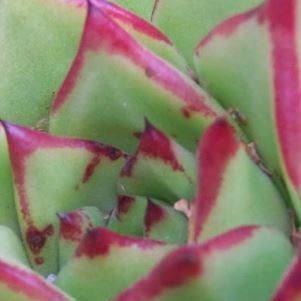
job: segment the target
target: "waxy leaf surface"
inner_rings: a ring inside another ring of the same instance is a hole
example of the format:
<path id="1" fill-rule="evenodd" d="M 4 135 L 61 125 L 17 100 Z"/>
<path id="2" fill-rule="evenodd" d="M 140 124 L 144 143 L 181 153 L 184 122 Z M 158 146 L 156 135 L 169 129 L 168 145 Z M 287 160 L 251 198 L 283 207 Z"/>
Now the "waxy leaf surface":
<path id="1" fill-rule="evenodd" d="M 194 205 L 193 221 L 194 227 L 192 228 L 194 241 L 204 240 L 230 229 L 243 225 L 253 224 L 269 226 L 277 228 L 288 235 L 290 234 L 291 226 L 290 220 L 283 199 L 270 179 L 256 164 L 249 156 L 246 149 L 246 145 L 239 140 L 235 133 L 233 128 L 223 119 L 219 119 L 210 127 L 201 139 L 198 152 L 198 190 Z"/>
<path id="2" fill-rule="evenodd" d="M 178 48 L 182 51 L 188 62 L 192 64 L 193 52 L 199 40 L 203 37 L 217 24 L 226 18 L 236 13 L 241 12 L 262 3 L 263 0 L 246 0 L 242 1 L 238 0 L 209 0 L 189 0 L 185 1 L 179 0 L 156 0 L 155 8 L 152 17 L 152 21 L 168 36 L 173 40 Z"/>
<path id="3" fill-rule="evenodd" d="M 85 237 L 76 251 L 75 255 L 65 266 L 59 273 L 56 284 L 65 291 L 79 300 L 84 301 L 104 301 L 109 300 L 150 271 L 155 264 L 175 246 L 167 245 L 162 242 L 146 239 L 123 236 L 103 228 L 97 228 L 87 233 Z"/>
<path id="4" fill-rule="evenodd" d="M 60 270 L 70 257 L 71 257 L 83 238 L 87 231 L 91 230 L 96 227 L 105 226 L 105 220 L 103 215 L 98 208 L 94 207 L 85 207 L 70 212 L 58 214 L 59 220 L 59 264 Z"/>
<path id="5" fill-rule="evenodd" d="M 201 133 L 216 117 L 221 111 L 220 107 L 188 77 L 146 48 L 111 19 L 109 15 L 95 6 L 90 4 L 80 49 L 73 65 L 53 105 L 50 123 L 51 132 L 58 134 L 64 134 L 97 140 L 117 146 L 129 152 L 133 152 L 138 144 L 136 133 L 142 131 L 145 117 L 180 143 L 194 150 Z"/>
<path id="6" fill-rule="evenodd" d="M 0 4 L 0 67 L 2 74 L 0 81 L 0 106 L 1 118 L 27 125 L 34 126 L 39 120 L 47 118 L 52 101 L 61 83 L 67 74 L 77 50 L 87 9 L 85 0 L 2 0 Z"/>
<path id="7" fill-rule="evenodd" d="M 126 163 L 121 171 L 118 186 L 121 193 L 151 197 L 173 203 L 181 198 L 191 199 L 194 195 L 196 185 L 195 180 L 196 172 L 194 155 L 176 143 L 169 137 L 146 121 L 144 132 L 140 134 L 140 140 L 138 148 L 133 156 L 128 157 Z"/>
<path id="8" fill-rule="evenodd" d="M 191 245 L 180 248 L 172 252 L 159 263 L 149 274 L 134 285 L 119 295 L 114 301 L 145 301 L 149 300 L 160 301 L 180 301 L 184 300 L 221 301 L 237 300 L 252 301 L 265 301 L 270 298 L 276 286 L 293 255 L 293 250 L 290 244 L 282 234 L 267 228 L 250 226 L 235 229 L 213 239 L 202 245 Z"/>
<path id="9" fill-rule="evenodd" d="M 246 117 L 247 121 L 244 128 L 251 139 L 256 142 L 259 152 L 274 178 L 281 188 L 281 176 L 284 176 L 288 188 L 300 223 L 301 215 L 301 169 L 300 165 L 301 143 L 301 130 L 300 113 L 301 93 L 299 76 L 300 72 L 300 22 L 301 18 L 300 1 L 296 0 L 267 0 L 265 4 L 253 10 L 234 17 L 226 21 L 213 30 L 197 47 L 195 60 L 197 70 L 202 82 L 215 97 L 227 108 L 236 108 Z"/>
<path id="10" fill-rule="evenodd" d="M 5 123 L 11 161 L 13 169 L 17 210 L 23 239 L 32 265 L 43 274 L 56 272 L 58 263 L 57 253 L 58 221 L 56 214 L 85 206 L 94 206 L 105 211 L 109 211 L 115 206 L 116 198 L 116 182 L 119 171 L 124 161 L 124 154 L 120 151 L 111 147 L 89 141 L 57 137 L 11 124 Z"/>

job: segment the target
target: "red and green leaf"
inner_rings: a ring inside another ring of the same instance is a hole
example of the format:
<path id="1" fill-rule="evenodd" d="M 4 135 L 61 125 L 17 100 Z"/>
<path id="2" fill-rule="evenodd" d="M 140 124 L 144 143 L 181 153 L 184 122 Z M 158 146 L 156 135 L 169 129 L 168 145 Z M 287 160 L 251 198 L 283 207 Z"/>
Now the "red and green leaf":
<path id="1" fill-rule="evenodd" d="M 44 274 L 56 272 L 58 263 L 57 253 L 58 223 L 56 213 L 70 211 L 85 206 L 94 206 L 104 211 L 108 211 L 115 207 L 116 199 L 116 183 L 120 169 L 124 161 L 124 154 L 117 149 L 94 142 L 75 139 L 57 137 L 4 122 L 8 141 L 10 157 L 13 169 L 17 211 L 23 239 L 32 265 Z"/>
<path id="2" fill-rule="evenodd" d="M 89 10 L 80 49 L 72 67 L 60 90 L 52 108 L 50 123 L 51 132 L 58 134 L 64 134 L 98 140 L 117 146 L 130 152 L 135 150 L 138 143 L 136 133 L 142 131 L 145 117 L 180 143 L 192 150 L 196 147 L 197 141 L 202 132 L 216 117 L 221 111 L 220 107 L 188 77 L 149 50 L 118 25 L 108 14 L 91 4 Z"/>
<path id="3" fill-rule="evenodd" d="M 300 105 L 301 97 L 299 78 L 300 69 L 299 62 L 300 2 L 296 0 L 269 0 L 256 9 L 234 17 L 224 22 L 212 31 L 199 45 L 196 51 L 196 66 L 202 82 L 215 97 L 227 108 L 237 108 L 248 119 L 244 128 L 251 139 L 255 140 L 260 154 L 268 166 L 274 178 L 279 182 L 281 173 L 283 174 L 300 222 L 301 210 L 300 194 L 301 188 L 301 171 L 300 167 L 301 139 Z"/>
<path id="4" fill-rule="evenodd" d="M 96 227 L 105 226 L 106 222 L 103 215 L 98 208 L 94 207 L 86 207 L 69 212 L 58 214 L 59 220 L 59 267 L 61 268 L 68 260 L 71 257 L 86 233 Z"/>
<path id="5" fill-rule="evenodd" d="M 187 242 L 188 234 L 188 219 L 182 212 L 176 211 L 173 207 L 166 205 L 162 202 L 156 201 L 148 198 L 148 202 L 144 218 L 144 232 L 145 236 L 154 239 L 165 241 L 169 243 L 185 244 Z"/>
<path id="6" fill-rule="evenodd" d="M 191 200 L 194 195 L 195 189 L 195 177 L 196 173 L 195 168 L 195 160 L 194 155 L 173 141 L 172 139 L 156 128 L 146 120 L 144 132 L 140 134 L 140 140 L 138 148 L 133 156 L 130 156 L 122 169 L 118 185 L 121 193 L 151 197 L 166 201 L 170 203 L 174 203 L 181 198 L 185 198 Z"/>
<path id="7" fill-rule="evenodd" d="M 123 195 L 118 195 L 118 201 L 117 205 L 109 219 L 108 228 L 118 233 L 125 235 L 139 236 L 143 236 L 144 232 L 144 218 L 145 212 L 147 205 L 147 199 L 144 197 L 139 197 Z"/>
<path id="8" fill-rule="evenodd" d="M 124 289 L 138 280 L 151 270 L 154 265 L 165 255 L 176 246 L 167 245 L 162 242 L 146 239 L 123 236 L 103 228 L 98 228 L 88 232 L 78 248 L 74 256 L 64 267 L 59 274 L 56 283 L 59 287 L 77 299 L 83 301 L 101 301 L 110 300 Z"/>
<path id="9" fill-rule="evenodd" d="M 223 119 L 218 119 L 206 132 L 200 142 L 198 153 L 198 191 L 194 202 L 193 223 L 191 238 L 195 241 L 203 241 L 211 237 L 233 228 L 244 225 L 250 224 L 254 224 L 274 227 L 287 234 L 290 234 L 290 220 L 283 200 L 270 178 L 261 170 L 248 154 L 246 150 L 246 145 L 239 140 L 235 133 L 234 129 Z"/>
<path id="10" fill-rule="evenodd" d="M 242 1 L 238 0 L 229 0 L 225 1 L 215 0 L 190 0 L 189 2 L 180 0 L 156 0 L 155 8 L 152 16 L 152 20 L 156 26 L 157 26 L 174 41 L 176 45 L 182 52 L 190 64 L 192 64 L 193 52 L 199 40 L 207 35 L 207 34 L 213 27 L 224 19 L 234 14 L 245 10 L 260 4 L 264 0 L 246 0 Z"/>
<path id="11" fill-rule="evenodd" d="M 64 293 L 49 283 L 44 279 L 40 276 L 29 269 L 14 263 L 8 262 L 0 259 L 0 299 L 3 300 L 26 301 L 75 301 L 72 297 L 68 296 Z"/>
<path id="12" fill-rule="evenodd" d="M 150 50 L 170 63 L 180 70 L 190 75 L 191 71 L 187 65 L 184 59 L 176 49 L 170 39 L 166 36 L 150 23 L 140 18 L 136 15 L 126 10 L 119 6 L 105 0 L 96 0 L 92 1 L 94 5 L 109 17 L 123 29 L 136 39 L 146 47 Z M 138 1 L 134 1 L 134 3 L 138 3 Z"/>
<path id="13" fill-rule="evenodd" d="M 72 62 L 77 50 L 87 9 L 85 0 L 5 0 L 0 2 L 0 47 L 1 51 L 0 58 L 0 68 L 5 76 L 1 76 L 0 83 L 0 106 L 1 118 L 15 122 L 33 126 L 41 119 L 47 118 L 52 101 Z"/>
<path id="14" fill-rule="evenodd" d="M 268 300 L 281 276 L 293 256 L 293 250 L 287 239 L 279 232 L 263 227 L 249 226 L 235 229 L 219 236 L 202 245 L 191 245 L 180 248 L 170 253 L 145 277 L 119 295 L 114 301 L 145 301 L 149 300 L 166 301 L 198 300 L 207 301 L 226 301 L 230 300 L 259 301 L 264 301 Z"/>
<path id="15" fill-rule="evenodd" d="M 301 299 L 301 288 L 300 284 L 301 280 L 301 254 L 299 250 L 298 253 L 293 261 L 289 267 L 287 272 L 282 279 L 276 292 L 271 300 L 272 301 L 300 301 Z"/>

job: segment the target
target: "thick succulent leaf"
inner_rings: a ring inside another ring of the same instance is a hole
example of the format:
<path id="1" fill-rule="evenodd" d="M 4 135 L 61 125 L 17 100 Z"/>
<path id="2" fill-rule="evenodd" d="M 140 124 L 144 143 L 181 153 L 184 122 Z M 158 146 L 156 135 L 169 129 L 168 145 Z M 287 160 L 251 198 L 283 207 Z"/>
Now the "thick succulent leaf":
<path id="1" fill-rule="evenodd" d="M 143 236 L 144 232 L 144 218 L 145 212 L 147 205 L 147 199 L 144 197 L 138 197 L 123 195 L 118 195 L 118 203 L 115 209 L 110 217 L 108 224 L 108 228 L 114 231 L 124 235 Z"/>
<path id="2" fill-rule="evenodd" d="M 289 268 L 286 275 L 285 276 L 281 281 L 278 288 L 271 301 L 300 301 L 301 299 L 301 288 L 300 284 L 301 280 L 301 254 L 299 250 L 298 253 Z"/>
<path id="3" fill-rule="evenodd" d="M 73 254 L 75 250 L 86 233 L 87 231 L 100 226 L 105 226 L 106 222 L 104 216 L 97 207 L 85 207 L 70 212 L 58 214 L 59 220 L 59 267 L 61 268 Z"/>
<path id="4" fill-rule="evenodd" d="M 198 191 L 195 201 L 193 215 L 192 237 L 194 241 L 205 240 L 213 236 L 240 225 L 255 224 L 274 227 L 289 235 L 290 231 L 290 222 L 286 207 L 282 198 L 270 179 L 256 164 L 249 156 L 246 150 L 246 146 L 238 139 L 232 127 L 223 119 L 218 119 L 206 132 L 200 142 L 198 153 Z"/>
<path id="5" fill-rule="evenodd" d="M 0 258 L 0 299 L 10 301 L 76 301 L 59 290 L 45 280 L 40 276 L 29 269 L 19 264 L 14 263 L 6 261 Z"/>
<path id="6" fill-rule="evenodd" d="M 293 249 L 287 240 L 280 232 L 261 227 L 243 227 L 231 231 L 219 236 L 203 245 L 190 245 L 175 250 L 166 257 L 145 277 L 117 297 L 113 301 L 145 301 L 149 300 L 166 301 L 198 300 L 207 301 L 255 301 L 264 301 L 268 300 L 276 286 L 283 272 L 289 263 L 293 255 Z"/>
<path id="7" fill-rule="evenodd" d="M 91 2 L 104 13 L 108 16 L 121 27 L 141 43 L 156 54 L 164 59 L 182 71 L 187 73 L 190 75 L 192 74 L 190 69 L 187 65 L 184 59 L 176 49 L 173 44 L 169 39 L 169 38 L 162 33 L 155 27 L 150 23 L 142 19 L 130 12 L 126 10 L 119 6 L 105 0 L 92 0 Z M 143 1 L 131 1 L 134 3 L 139 3 Z"/>
<path id="8" fill-rule="evenodd" d="M 205 39 L 199 45 L 196 52 L 196 66 L 202 81 L 213 95 L 227 108 L 238 108 L 247 119 L 245 129 L 251 139 L 255 140 L 260 154 L 268 165 L 273 175 L 277 180 L 280 168 L 284 169 L 285 176 L 300 220 L 301 213 L 300 190 L 301 184 L 300 160 L 301 146 L 300 99 L 299 66 L 298 62 L 300 38 L 300 1 L 294 0 L 269 0 L 262 6 L 255 10 L 231 18 L 220 25 Z"/>
<path id="9" fill-rule="evenodd" d="M 28 261 L 22 244 L 20 240 L 13 231 L 9 228 L 1 225 L 0 228 L 0 239 L 1 243 L 0 250 L 0 258 L 4 260 L 7 260 L 20 263 L 26 266 L 28 266 Z"/>
<path id="10" fill-rule="evenodd" d="M 6 76 L 1 76 L 0 83 L 0 106 L 1 118 L 28 125 L 35 125 L 40 119 L 45 118 L 48 114 L 52 100 L 56 92 L 68 71 L 77 50 L 87 9 L 85 0 L 1 0 L 0 5 L 0 71 Z"/>
<path id="11" fill-rule="evenodd" d="M 206 93 L 199 89 L 195 83 L 182 73 L 178 71 L 165 61 L 154 54 L 137 41 L 117 24 L 106 14 L 93 5 L 90 5 L 84 33 L 79 52 L 71 69 L 53 105 L 50 123 L 51 133 L 64 134 L 98 140 L 120 147 L 130 152 L 134 151 L 138 142 L 135 134 L 142 131 L 145 117 L 179 142 L 194 150 L 198 139 L 203 130 L 215 119 L 221 109 Z"/>
<path id="12" fill-rule="evenodd" d="M 141 0 L 137 1 L 129 0 L 111 0 L 114 2 L 119 4 L 124 7 L 125 7 L 136 14 L 144 18 L 145 19 L 150 20 L 155 0 Z M 99 0 L 95 0 L 97 1 Z"/>
<path id="13" fill-rule="evenodd" d="M 15 186 L 16 204 L 23 239 L 33 266 L 44 274 L 55 272 L 58 264 L 57 251 L 58 225 L 57 213 L 69 211 L 85 206 L 95 206 L 103 210 L 110 210 L 115 206 L 116 182 L 120 168 L 124 162 L 124 156 L 122 152 L 111 147 L 89 141 L 57 137 L 11 124 L 5 123 L 5 127 L 7 135 L 11 162 L 12 162 Z"/>
<path id="14" fill-rule="evenodd" d="M 77 299 L 83 301 L 105 301 L 109 300 L 150 271 L 155 264 L 174 247 L 161 242 L 145 239 L 122 236 L 103 228 L 100 228 L 89 231 L 76 251 L 75 255 L 65 266 L 61 271 L 58 276 L 56 284 L 65 291 L 69 293 Z"/>
<path id="15" fill-rule="evenodd" d="M 148 202 L 146 210 L 144 219 L 145 225 L 144 232 L 145 230 L 145 236 L 154 239 L 161 240 L 165 241 L 169 243 L 175 243 L 182 244 L 186 243 L 188 235 L 188 221 L 186 216 L 181 212 L 177 211 L 173 208 L 158 201 L 148 199 Z"/>
<path id="16" fill-rule="evenodd" d="M 12 229 L 18 236 L 20 232 L 17 217 L 15 206 L 13 184 L 11 167 L 9 157 L 5 132 L 3 127 L 0 123 L 0 225 L 5 225 Z"/>
<path id="17" fill-rule="evenodd" d="M 138 148 L 136 152 L 133 156 L 129 157 L 121 172 L 118 186 L 121 193 L 132 195 L 141 195 L 155 198 L 173 203 L 181 198 L 191 199 L 194 195 L 196 186 L 195 179 L 196 172 L 195 165 L 195 159 L 194 155 L 176 143 L 162 132 L 146 121 L 144 132 L 140 136 L 140 140 Z"/>
<path id="18" fill-rule="evenodd" d="M 187 1 L 179 0 L 156 0 L 155 8 L 153 13 L 152 20 L 160 29 L 174 41 L 176 45 L 183 53 L 189 63 L 192 63 L 193 53 L 198 41 L 206 35 L 213 27 L 224 19 L 236 13 L 241 12 L 262 3 L 263 0 L 246 0 L 242 1 L 238 0 L 209 0 L 191 0 Z"/>

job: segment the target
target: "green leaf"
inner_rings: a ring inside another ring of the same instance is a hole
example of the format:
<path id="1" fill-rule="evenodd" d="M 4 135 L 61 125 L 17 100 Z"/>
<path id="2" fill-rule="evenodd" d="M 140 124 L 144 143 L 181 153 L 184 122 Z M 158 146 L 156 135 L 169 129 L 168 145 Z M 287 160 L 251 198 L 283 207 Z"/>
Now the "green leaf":
<path id="1" fill-rule="evenodd" d="M 0 122 L 0 225 L 4 225 L 10 228 L 18 235 L 20 234 L 14 198 L 14 194 L 12 174 L 11 166 L 9 158 L 6 137 L 4 129 Z"/>
<path id="2" fill-rule="evenodd" d="M 301 219 L 301 180 L 300 173 L 301 135 L 300 110 L 299 79 L 300 67 L 298 63 L 300 54 L 298 48 L 300 25 L 299 27 L 300 11 L 296 8 L 299 2 L 295 0 L 286 2 L 279 0 L 268 0 L 266 4 L 255 9 L 227 20 L 212 31 L 210 35 L 199 44 L 196 51 L 195 61 L 197 70 L 202 82 L 215 97 L 227 108 L 236 108 L 247 118 L 244 128 L 250 139 L 255 140 L 260 156 L 267 165 L 279 187 L 283 190 L 282 177 L 284 178 L 300 223 Z M 285 35 L 278 33 L 284 31 Z"/>
<path id="3" fill-rule="evenodd" d="M 286 273 L 281 280 L 277 289 L 271 301 L 300 301 L 301 299 L 301 289 L 299 284 L 301 280 L 301 254 L 299 250 L 298 252 L 294 259 L 288 268 Z"/>
<path id="4" fill-rule="evenodd" d="M 105 13 L 91 4 L 89 11 L 82 41 L 79 52 L 69 73 L 53 105 L 50 122 L 50 129 L 52 133 L 81 137 L 102 141 L 119 147 L 129 152 L 134 151 L 137 145 L 136 133 L 142 131 L 145 117 L 177 141 L 191 150 L 195 149 L 197 141 L 203 130 L 222 112 L 219 106 L 189 78 L 139 43 L 116 23 Z"/>
<path id="5" fill-rule="evenodd" d="M 98 208 L 94 207 L 86 207 L 69 212 L 58 214 L 59 220 L 59 264 L 60 270 L 72 255 L 87 231 L 92 229 L 96 227 L 104 226 L 106 222 L 103 215 Z"/>
<path id="6" fill-rule="evenodd" d="M 271 295 L 293 255 L 293 249 L 289 242 L 280 232 L 267 228 L 250 226 L 235 229 L 213 239 L 202 245 L 190 245 L 177 249 L 164 258 L 149 274 L 119 295 L 114 301 L 146 301 L 151 300 L 164 301 L 200 300 L 205 301 L 236 301 L 240 300 L 247 301 L 267 301 Z"/>
<path id="7" fill-rule="evenodd" d="M 291 223 L 283 199 L 269 177 L 256 164 L 249 156 L 246 150 L 246 146 L 238 138 L 235 134 L 234 129 L 223 119 L 218 119 L 206 132 L 200 142 L 198 153 L 198 180 L 199 178 L 198 190 L 194 206 L 192 236 L 194 241 L 204 241 L 210 237 L 239 226 L 253 224 L 274 227 L 288 235 L 291 233 Z"/>
<path id="8" fill-rule="evenodd" d="M 57 213 L 70 211 L 85 206 L 94 206 L 104 211 L 108 211 L 114 208 L 116 200 L 116 183 L 119 171 L 124 161 L 124 154 L 117 149 L 94 142 L 68 138 L 57 137 L 44 133 L 6 123 L 5 127 L 8 141 L 10 157 L 13 169 L 17 212 L 23 240 L 33 267 L 43 274 L 49 274 L 57 271 L 58 261 L 57 251 L 58 225 Z"/>
<path id="9" fill-rule="evenodd" d="M 144 197 L 136 197 L 124 195 L 118 195 L 118 203 L 115 209 L 110 217 L 108 224 L 108 228 L 118 233 L 125 235 L 139 236 L 143 236 L 144 232 L 144 217 L 147 204 L 147 199 Z"/>
<path id="10" fill-rule="evenodd" d="M 28 266 L 28 260 L 25 254 L 25 250 L 24 249 L 21 241 L 11 229 L 5 226 L 1 225 L 0 226 L 0 239 L 1 243 L 0 252 L 0 258 L 4 260 L 8 260 L 14 262 L 22 264 L 25 266 Z"/>
<path id="11" fill-rule="evenodd" d="M 191 0 L 187 1 L 179 0 L 157 0 L 152 18 L 153 23 L 157 26 L 168 36 L 174 41 L 177 47 L 181 50 L 188 62 L 192 65 L 193 52 L 199 40 L 207 35 L 207 34 L 213 27 L 224 19 L 234 14 L 245 10 L 260 4 L 264 0 L 246 0 L 242 1 L 238 0 L 209 0 Z"/>
<path id="12" fill-rule="evenodd" d="M 124 30 L 147 48 L 183 72 L 189 74 L 187 75 L 192 75 L 191 71 L 181 54 L 177 50 L 174 45 L 167 36 L 166 36 L 150 23 L 140 18 L 136 15 L 126 10 L 119 6 L 105 0 L 94 0 L 93 3 L 101 12 L 106 14 L 110 19 L 116 23 Z M 143 3 L 143 1 L 132 1 L 133 4 L 136 5 L 136 3 Z"/>
<path id="13" fill-rule="evenodd" d="M 174 208 L 156 200 L 148 199 L 148 202 L 146 210 L 144 219 L 145 223 L 145 236 L 154 239 L 165 241 L 169 243 L 185 244 L 187 242 L 188 234 L 188 221 L 185 215 L 181 212 L 175 210 Z"/>
<path id="14" fill-rule="evenodd" d="M 147 121 L 146 120 L 144 132 L 140 136 L 139 146 L 134 155 L 129 157 L 121 172 L 118 185 L 120 192 L 130 195 L 138 195 L 156 198 L 162 200 L 173 203 L 182 198 L 191 199 L 194 195 L 196 183 L 195 178 L 196 175 L 194 155 L 179 145 Z"/>
<path id="15" fill-rule="evenodd" d="M 29 269 L 22 266 L 18 264 L 13 263 L 0 259 L 0 300 L 19 301 L 76 301 L 59 290 L 45 280 L 40 276 Z"/>
<path id="16" fill-rule="evenodd" d="M 162 242 L 139 238 L 126 237 L 102 228 L 98 228 L 88 232 L 77 250 L 75 255 L 65 266 L 59 273 L 56 284 L 62 289 L 79 300 L 84 301 L 105 301 L 109 300 L 150 271 L 153 266 L 160 261 L 161 258 L 175 247 L 171 245 L 166 245 Z"/>
<path id="17" fill-rule="evenodd" d="M 0 83 L 0 110 L 1 118 L 26 125 L 34 126 L 40 120 L 48 116 L 51 103 L 72 62 L 77 50 L 86 13 L 85 0 L 2 0 L 0 4 L 0 68 L 5 76 L 1 76 Z"/>

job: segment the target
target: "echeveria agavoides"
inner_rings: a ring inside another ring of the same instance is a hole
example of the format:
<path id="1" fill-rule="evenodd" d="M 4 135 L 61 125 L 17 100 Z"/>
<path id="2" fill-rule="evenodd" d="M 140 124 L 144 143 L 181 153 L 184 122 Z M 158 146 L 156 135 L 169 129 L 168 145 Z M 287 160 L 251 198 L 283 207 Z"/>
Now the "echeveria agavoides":
<path id="1" fill-rule="evenodd" d="M 298 228 L 301 218 L 301 174 L 300 163 L 301 139 L 299 71 L 301 16 L 301 0 L 248 0 L 244 1 L 166 0 L 3 0 L 0 4 L 0 64 L 4 75 L 0 80 L 0 247 L 0 299 L 18 301 L 183 301 L 301 301 L 300 233 Z"/>

